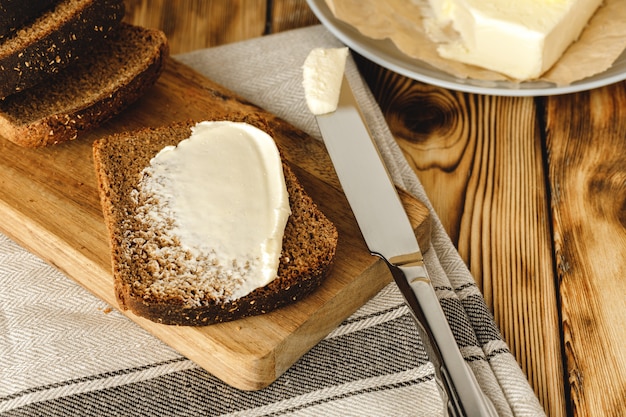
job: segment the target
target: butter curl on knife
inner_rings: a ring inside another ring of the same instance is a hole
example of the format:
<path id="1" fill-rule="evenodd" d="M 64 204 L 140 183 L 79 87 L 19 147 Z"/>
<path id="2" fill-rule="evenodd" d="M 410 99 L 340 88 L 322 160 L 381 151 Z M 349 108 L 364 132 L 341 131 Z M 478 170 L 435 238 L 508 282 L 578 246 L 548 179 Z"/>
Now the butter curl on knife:
<path id="1" fill-rule="evenodd" d="M 309 109 L 314 115 L 320 115 L 334 112 L 337 108 L 342 80 L 349 51 L 347 47 L 339 48 L 316 48 L 311 51 L 304 62 L 303 69 L 303 83 L 305 94 L 306 102 Z"/>

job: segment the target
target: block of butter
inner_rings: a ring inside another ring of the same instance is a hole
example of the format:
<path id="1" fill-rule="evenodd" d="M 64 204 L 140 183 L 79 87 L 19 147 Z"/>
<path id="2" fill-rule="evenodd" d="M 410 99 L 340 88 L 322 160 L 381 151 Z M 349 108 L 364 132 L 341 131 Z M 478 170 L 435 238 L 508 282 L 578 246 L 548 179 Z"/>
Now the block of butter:
<path id="1" fill-rule="evenodd" d="M 553 66 L 572 42 L 578 38 L 588 22 L 603 0 L 428 0 L 431 8 L 430 16 L 425 16 L 425 27 L 430 37 L 438 43 L 438 52 L 444 58 L 454 60 L 499 72 L 514 79 L 523 80 L 536 79 Z M 441 43 L 443 33 L 453 34 Z"/>

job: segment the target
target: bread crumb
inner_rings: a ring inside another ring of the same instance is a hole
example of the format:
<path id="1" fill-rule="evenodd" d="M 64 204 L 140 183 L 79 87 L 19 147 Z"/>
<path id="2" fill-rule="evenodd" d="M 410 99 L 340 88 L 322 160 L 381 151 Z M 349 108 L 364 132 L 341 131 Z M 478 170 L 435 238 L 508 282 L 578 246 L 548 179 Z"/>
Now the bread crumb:
<path id="1" fill-rule="evenodd" d="M 104 314 L 108 314 L 112 312 L 113 311 L 111 307 L 109 306 L 103 308 L 99 307 L 98 306 L 98 310 L 101 310 Z"/>

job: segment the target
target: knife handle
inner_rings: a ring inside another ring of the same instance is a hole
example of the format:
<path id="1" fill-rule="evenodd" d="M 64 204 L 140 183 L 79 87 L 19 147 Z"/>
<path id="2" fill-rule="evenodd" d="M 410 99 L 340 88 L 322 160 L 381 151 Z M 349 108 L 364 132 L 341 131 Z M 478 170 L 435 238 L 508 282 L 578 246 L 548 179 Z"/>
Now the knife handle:
<path id="1" fill-rule="evenodd" d="M 472 371 L 462 356 L 448 322 L 442 309 L 429 277 L 427 270 L 422 261 L 409 264 L 405 266 L 391 264 L 384 258 L 393 276 L 411 311 L 421 333 L 425 348 L 440 380 L 439 387 L 443 389 L 444 402 L 447 408 L 447 415 L 456 416 L 498 416 L 495 408 L 480 387 Z"/>

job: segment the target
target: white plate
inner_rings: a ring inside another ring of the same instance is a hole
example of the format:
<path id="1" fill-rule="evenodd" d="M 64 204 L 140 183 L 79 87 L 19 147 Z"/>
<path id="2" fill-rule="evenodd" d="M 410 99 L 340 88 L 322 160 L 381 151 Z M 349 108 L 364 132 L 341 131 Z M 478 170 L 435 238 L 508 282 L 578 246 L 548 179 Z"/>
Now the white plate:
<path id="1" fill-rule="evenodd" d="M 611 68 L 604 72 L 566 86 L 560 86 L 547 82 L 530 82 L 516 83 L 505 81 L 486 81 L 471 79 L 462 79 L 446 73 L 422 61 L 411 58 L 399 51 L 390 40 L 376 40 L 365 36 L 351 26 L 335 18 L 324 0 L 307 0 L 310 7 L 319 20 L 323 23 L 326 28 L 345 44 L 364 57 L 388 69 L 413 79 L 426 83 L 449 89 L 472 93 L 506 96 L 542 96 L 564 94 L 588 90 L 618 82 L 626 79 L 626 51 L 618 58 Z"/>

